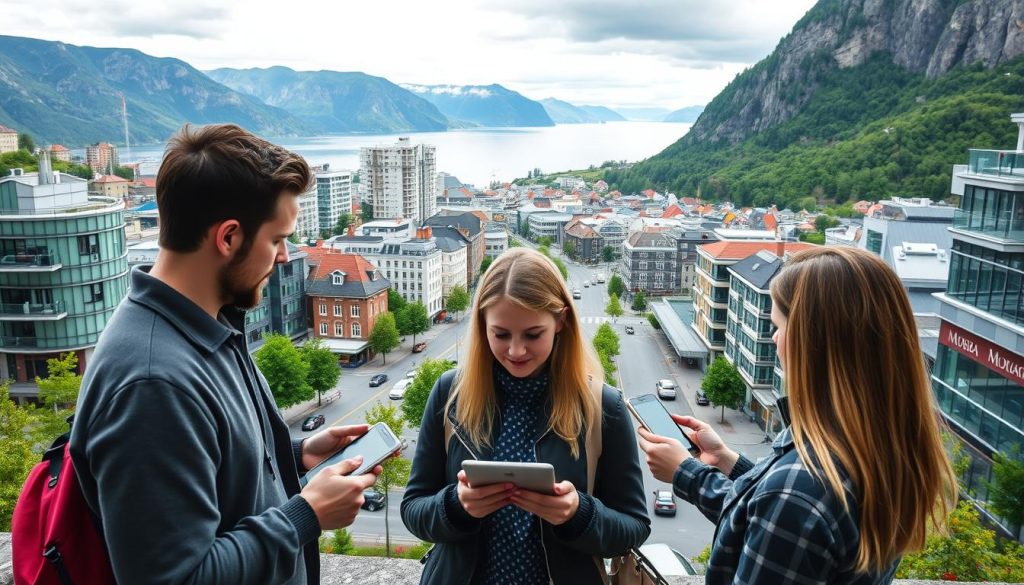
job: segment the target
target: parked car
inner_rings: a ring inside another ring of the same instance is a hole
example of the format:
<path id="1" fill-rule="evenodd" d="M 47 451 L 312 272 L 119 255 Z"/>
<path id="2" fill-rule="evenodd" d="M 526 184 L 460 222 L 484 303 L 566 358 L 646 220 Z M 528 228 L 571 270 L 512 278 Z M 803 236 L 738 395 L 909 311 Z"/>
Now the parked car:
<path id="1" fill-rule="evenodd" d="M 704 392 L 698 389 L 696 392 L 695 399 L 696 404 L 704 406 L 710 405 L 709 399 Z"/>
<path id="2" fill-rule="evenodd" d="M 660 398 L 668 400 L 675 400 L 677 388 L 675 382 L 665 379 L 657 381 L 656 386 L 657 394 Z"/>
<path id="3" fill-rule="evenodd" d="M 605 283 L 605 278 L 603 274 L 599 275 L 598 274 L 597 280 L 596 278 L 597 283 Z"/>
<path id="4" fill-rule="evenodd" d="M 689 560 L 678 551 L 663 543 L 643 544 L 639 550 L 654 566 L 657 571 L 664 577 L 683 576 L 692 576 L 698 574 Z"/>
<path id="5" fill-rule="evenodd" d="M 303 431 L 312 431 L 325 424 L 325 419 L 324 415 L 320 414 L 307 417 L 303 422 L 301 427 Z"/>
<path id="6" fill-rule="evenodd" d="M 584 284 L 584 288 L 589 288 L 590 284 L 590 281 L 584 281 L 583 286 Z"/>
<path id="7" fill-rule="evenodd" d="M 385 498 L 383 493 L 373 488 L 371 488 L 363 491 L 364 501 L 360 508 L 373 512 L 380 510 L 385 506 Z"/>
<path id="8" fill-rule="evenodd" d="M 412 379 L 405 378 L 395 383 L 389 391 L 389 398 L 393 400 L 399 400 L 403 399 L 407 388 L 412 384 Z"/>
<path id="9" fill-rule="evenodd" d="M 388 376 L 385 374 L 378 374 L 371 377 L 369 383 L 369 387 L 378 387 L 385 383 L 388 379 Z"/>
<path id="10" fill-rule="evenodd" d="M 634 327 L 630 325 L 626 325 L 625 328 L 625 333 L 631 335 L 635 334 Z"/>
<path id="11" fill-rule="evenodd" d="M 573 291 L 572 295 L 574 299 L 582 299 L 582 294 L 581 292 L 578 288 Z"/>
<path id="12" fill-rule="evenodd" d="M 415 353 L 419 353 L 424 351 L 427 346 L 427 342 L 417 342 L 412 348 L 412 352 Z"/>
<path id="13" fill-rule="evenodd" d="M 676 503 L 673 492 L 668 490 L 658 490 L 653 492 L 655 497 L 653 504 L 653 510 L 656 515 L 675 516 L 677 509 Z"/>
<path id="14" fill-rule="evenodd" d="M 405 378 L 412 379 L 416 377 L 418 370 L 416 369 L 411 369 L 411 370 L 406 371 Z"/>

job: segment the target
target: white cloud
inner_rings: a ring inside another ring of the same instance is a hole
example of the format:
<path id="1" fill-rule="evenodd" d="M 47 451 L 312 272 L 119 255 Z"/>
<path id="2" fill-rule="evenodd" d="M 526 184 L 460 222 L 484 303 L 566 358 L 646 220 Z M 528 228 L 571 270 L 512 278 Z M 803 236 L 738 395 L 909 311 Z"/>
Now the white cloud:
<path id="1" fill-rule="evenodd" d="M 671 109 L 705 103 L 714 97 L 737 73 L 767 55 L 815 0 L 739 0 L 721 5 L 693 0 L 643 0 L 636 2 L 601 0 L 447 0 L 443 3 L 402 0 L 355 3 L 327 3 L 298 0 L 286 4 L 269 0 L 223 0 L 214 4 L 192 0 L 163 3 L 141 0 L 39 0 L 9 4 L 4 17 L 4 34 L 57 40 L 79 45 L 134 48 L 158 57 L 177 57 L 198 68 L 287 66 L 301 70 L 359 71 L 414 85 L 487 85 L 497 83 L 535 99 L 551 96 L 571 102 L 615 106 L 659 106 Z"/>

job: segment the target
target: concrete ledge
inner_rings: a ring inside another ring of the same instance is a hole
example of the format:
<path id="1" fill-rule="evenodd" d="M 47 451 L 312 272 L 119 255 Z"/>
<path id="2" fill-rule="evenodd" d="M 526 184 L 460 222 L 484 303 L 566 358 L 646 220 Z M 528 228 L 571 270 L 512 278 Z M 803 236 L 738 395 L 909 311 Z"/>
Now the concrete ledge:
<path id="1" fill-rule="evenodd" d="M 323 554 L 322 559 L 321 583 L 328 585 L 418 585 L 422 567 L 418 560 L 402 559 L 391 559 L 376 557 L 357 557 Z M 13 578 L 11 560 L 11 533 L 0 533 L 0 585 L 13 585 Z M 680 577 L 668 578 L 671 585 L 698 585 L 704 582 L 703 576 L 696 577 Z M 943 582 L 930 581 L 898 580 L 893 582 L 900 585 L 936 585 Z"/>

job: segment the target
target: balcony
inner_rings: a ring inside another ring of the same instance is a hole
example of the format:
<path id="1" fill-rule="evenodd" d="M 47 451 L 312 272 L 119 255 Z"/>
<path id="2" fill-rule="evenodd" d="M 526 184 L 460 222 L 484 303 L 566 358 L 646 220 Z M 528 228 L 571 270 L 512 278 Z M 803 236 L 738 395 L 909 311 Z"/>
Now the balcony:
<path id="1" fill-rule="evenodd" d="M 46 254 L 16 254 L 0 256 L 0 272 L 54 272 L 63 267 L 57 255 L 48 253 Z"/>
<path id="2" fill-rule="evenodd" d="M 1024 180 L 1024 152 L 994 150 L 970 149 L 969 156 L 968 174 L 997 177 L 1020 180 Z"/>
<path id="3" fill-rule="evenodd" d="M 98 333 L 67 337 L 40 337 L 18 336 L 0 336 L 0 349 L 7 350 L 15 350 L 26 353 L 63 351 L 95 345 L 99 337 Z"/>
<path id="4" fill-rule="evenodd" d="M 958 230 L 979 234 L 1004 243 L 1024 243 L 1024 217 L 1018 216 L 1012 211 L 989 214 L 967 212 L 959 209 L 954 211 L 953 228 Z"/>
<path id="5" fill-rule="evenodd" d="M 67 315 L 62 300 L 54 303 L 32 303 L 28 302 L 20 303 L 0 303 L 0 321 L 58 321 L 64 319 Z"/>

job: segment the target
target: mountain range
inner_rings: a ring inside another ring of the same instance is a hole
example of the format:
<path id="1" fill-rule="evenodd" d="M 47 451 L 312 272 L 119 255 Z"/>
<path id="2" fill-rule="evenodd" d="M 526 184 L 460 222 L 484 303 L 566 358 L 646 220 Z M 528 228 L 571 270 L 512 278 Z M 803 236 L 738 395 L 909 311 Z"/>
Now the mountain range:
<path id="1" fill-rule="evenodd" d="M 1024 5 L 1018 0 L 819 0 L 766 58 L 739 75 L 714 98 L 686 135 L 657 155 L 625 171 L 609 170 L 604 179 L 625 193 L 654 187 L 685 195 L 730 201 L 745 205 L 814 205 L 815 200 L 836 203 L 863 198 L 875 200 L 895 195 L 947 199 L 952 165 L 966 162 L 967 148 L 1013 148 L 1016 129 L 1009 121 L 1009 113 L 1024 111 Z"/>
<path id="2" fill-rule="evenodd" d="M 562 124 L 595 123 L 617 121 L 625 121 L 624 117 L 617 112 L 607 107 L 586 105 L 577 106 L 567 102 L 553 98 L 547 98 L 540 101 L 547 113 L 555 123 Z"/>
<path id="3" fill-rule="evenodd" d="M 544 106 L 498 84 L 484 85 L 428 85 L 402 84 L 404 88 L 433 104 L 448 118 L 481 126 L 494 127 L 513 127 L 517 126 L 532 127 L 555 126 L 554 122 L 545 110 Z"/>

